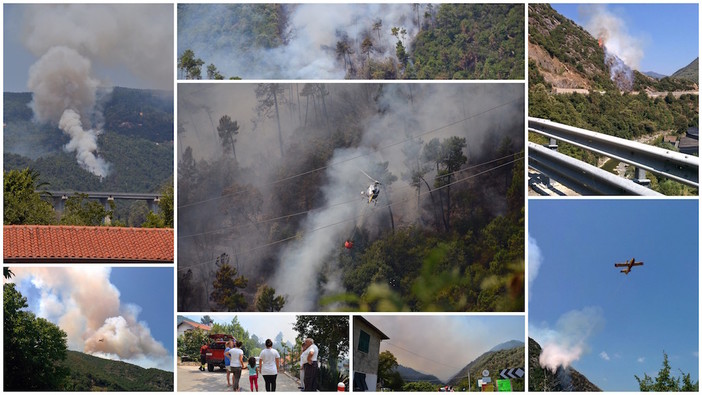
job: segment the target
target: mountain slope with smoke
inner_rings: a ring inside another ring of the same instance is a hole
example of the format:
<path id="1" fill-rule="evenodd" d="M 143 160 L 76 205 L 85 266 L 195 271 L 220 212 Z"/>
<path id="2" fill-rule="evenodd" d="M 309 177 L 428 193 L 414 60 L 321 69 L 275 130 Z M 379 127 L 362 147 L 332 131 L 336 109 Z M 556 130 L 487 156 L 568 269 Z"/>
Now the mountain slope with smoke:
<path id="1" fill-rule="evenodd" d="M 360 295 L 374 281 L 402 294 L 412 309 L 429 309 L 436 301 L 418 302 L 411 284 L 421 276 L 423 262 L 442 265 L 438 270 L 465 272 L 485 267 L 476 277 L 488 275 L 492 253 L 514 243 L 511 250 L 491 265 L 496 272 L 510 273 L 506 261 L 517 264 L 524 234 L 515 231 L 523 202 L 518 188 L 508 194 L 523 161 L 519 153 L 523 136 L 523 93 L 518 85 L 503 84 L 477 85 L 279 84 L 273 89 L 278 105 L 269 118 L 258 116 L 263 97 L 256 98 L 257 85 L 213 86 L 186 84 L 179 93 L 180 134 L 179 185 L 179 271 L 181 303 L 197 310 L 232 309 L 211 301 L 214 277 L 226 260 L 250 281 L 242 291 L 247 301 L 240 309 L 253 309 L 252 300 L 258 286 L 265 283 L 287 298 L 285 310 L 306 311 L 344 307 L 322 306 L 324 297 L 338 297 L 348 291 Z M 375 203 L 358 194 L 370 184 L 369 176 L 382 182 L 380 195 Z M 237 121 L 234 151 L 221 126 L 225 115 Z M 476 294 L 455 301 L 454 309 L 475 308 L 480 281 L 465 286 L 477 289 Z M 504 232 L 493 240 L 485 227 L 497 218 Z M 482 239 L 496 241 L 487 254 L 478 254 Z M 453 238 L 469 231 L 476 233 L 472 242 Z M 458 263 L 450 265 L 446 249 Z M 345 241 L 353 241 L 354 247 L 344 249 Z M 433 284 L 440 288 L 454 285 Z M 475 263 L 470 270 L 467 260 Z"/>
<path id="2" fill-rule="evenodd" d="M 642 41 L 628 33 L 626 26 L 622 19 L 614 15 L 603 5 L 584 6 L 579 9 L 587 22 L 582 27 L 557 12 L 549 4 L 529 4 L 529 48 L 530 84 L 534 84 L 542 80 L 554 88 L 563 89 L 581 89 L 597 91 L 683 91 L 696 90 L 697 86 L 691 81 L 667 77 L 657 80 L 640 73 L 637 69 L 644 54 Z"/>
<path id="3" fill-rule="evenodd" d="M 590 381 L 583 375 L 575 369 L 571 367 L 558 367 L 555 371 L 542 367 L 539 361 L 542 354 L 542 349 L 539 343 L 530 337 L 529 340 L 529 365 L 528 369 L 529 385 L 529 391 L 558 392 L 564 391 L 573 392 L 596 392 L 603 391 Z"/>
<path id="4" fill-rule="evenodd" d="M 214 79 L 216 74 L 210 71 L 210 66 L 224 74 L 224 78 L 235 77 L 250 79 L 517 79 L 523 78 L 523 10 L 519 5 L 428 4 L 184 4 L 178 6 L 178 57 L 182 56 L 186 50 L 192 50 L 197 58 L 201 57 L 208 72 L 201 70 L 202 78 Z M 180 78 L 190 78 L 184 73 Z"/>
<path id="5" fill-rule="evenodd" d="M 68 348 L 103 358 L 124 361 L 144 367 L 157 367 L 170 370 L 173 365 L 173 357 L 162 344 L 153 337 L 147 323 L 139 319 L 141 308 L 137 305 L 121 303 L 120 292 L 110 281 L 110 268 L 103 267 L 29 268 L 18 268 L 11 268 L 15 275 L 12 280 L 25 295 L 36 295 L 36 298 L 28 298 L 33 303 L 29 306 L 37 315 L 57 324 L 67 335 Z"/>
<path id="6" fill-rule="evenodd" d="M 16 5 L 8 8 L 7 14 L 14 18 L 10 26 L 15 28 L 13 40 L 19 39 L 24 48 L 38 59 L 30 68 L 27 85 L 33 96 L 31 106 L 35 121 L 58 126 L 70 139 L 64 148 L 68 152 L 74 152 L 80 167 L 103 179 L 110 174 L 110 164 L 100 154 L 97 142 L 103 126 L 102 103 L 107 100 L 111 90 L 110 75 L 127 72 L 139 79 L 149 81 L 148 85 L 170 89 L 172 85 L 172 51 L 166 43 L 172 42 L 172 17 L 167 5 Z"/>

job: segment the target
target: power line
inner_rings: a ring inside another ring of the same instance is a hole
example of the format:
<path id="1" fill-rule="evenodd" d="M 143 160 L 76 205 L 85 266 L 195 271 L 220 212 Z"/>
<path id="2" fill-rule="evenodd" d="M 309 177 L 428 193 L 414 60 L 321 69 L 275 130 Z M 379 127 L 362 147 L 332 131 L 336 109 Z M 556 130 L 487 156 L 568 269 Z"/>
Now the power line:
<path id="1" fill-rule="evenodd" d="M 378 148 L 372 152 L 366 154 L 362 154 L 334 162 L 324 166 L 276 180 L 264 185 L 273 185 L 313 173 L 344 163 L 367 156 L 369 155 L 406 142 L 425 135 L 430 134 L 461 123 L 494 110 L 512 104 L 522 98 L 516 98 L 507 102 L 479 112 L 471 115 L 464 118 L 418 134 L 407 138 Z M 243 192 L 242 190 L 228 194 L 223 194 L 219 196 L 178 206 L 178 210 L 185 208 L 210 202 L 221 199 L 228 196 L 234 196 Z"/>
<path id="2" fill-rule="evenodd" d="M 351 218 L 346 219 L 333 223 L 325 225 L 319 227 L 297 235 L 278 240 L 255 247 L 245 251 L 235 253 L 234 256 L 238 256 L 247 253 L 252 252 L 267 247 L 294 239 L 303 237 L 304 235 L 347 222 L 354 221 L 362 217 L 358 215 Z M 452 185 L 462 182 L 505 166 L 514 163 L 519 160 L 525 158 L 522 156 L 500 165 L 499 165 L 486 170 L 461 179 L 436 188 L 430 191 L 420 193 L 419 195 L 422 196 L 451 186 Z M 177 270 L 180 271 L 210 263 L 216 260 L 208 260 L 184 267 Z M 386 208 L 397 204 L 404 203 L 415 199 L 414 195 L 413 197 L 389 204 L 380 206 L 380 208 Z"/>
<path id="3" fill-rule="evenodd" d="M 358 202 L 358 199 L 354 199 L 308 210 L 306 210 L 295 213 L 248 223 L 247 224 L 224 227 L 202 232 L 180 236 L 177 238 L 183 239 L 215 233 L 223 231 L 230 231 L 236 229 L 255 226 L 266 223 L 290 218 L 306 214 L 315 211 L 319 211 L 352 203 Z M 442 177 L 446 177 L 482 166 L 514 156 L 511 154 L 502 157 L 461 169 L 451 173 L 437 175 L 437 178 Z M 410 185 L 406 185 L 397 189 L 401 190 L 414 186 Z"/>

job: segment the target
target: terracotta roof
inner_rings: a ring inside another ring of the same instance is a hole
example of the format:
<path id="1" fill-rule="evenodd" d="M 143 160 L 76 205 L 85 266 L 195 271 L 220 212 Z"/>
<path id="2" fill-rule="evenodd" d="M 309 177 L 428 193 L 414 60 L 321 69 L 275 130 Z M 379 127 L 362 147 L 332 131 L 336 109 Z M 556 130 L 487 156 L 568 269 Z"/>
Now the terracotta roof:
<path id="1" fill-rule="evenodd" d="M 103 263 L 118 262 L 137 262 L 166 263 L 174 261 L 174 229 L 113 227 L 103 226 L 56 226 L 34 225 L 5 225 L 3 237 L 4 262 L 99 262 Z"/>
<path id="2" fill-rule="evenodd" d="M 198 328 L 204 331 L 205 331 L 209 332 L 211 329 L 211 327 L 204 324 L 203 324 L 188 320 L 186 320 L 177 325 L 180 327 L 180 325 L 187 324 L 196 328 Z"/>

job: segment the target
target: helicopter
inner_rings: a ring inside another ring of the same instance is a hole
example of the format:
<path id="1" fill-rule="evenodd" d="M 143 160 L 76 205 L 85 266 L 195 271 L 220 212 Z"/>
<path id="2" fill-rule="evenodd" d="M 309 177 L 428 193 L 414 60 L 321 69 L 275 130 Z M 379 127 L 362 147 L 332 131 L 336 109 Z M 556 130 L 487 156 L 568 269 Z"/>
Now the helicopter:
<path id="1" fill-rule="evenodd" d="M 379 185 L 382 185 L 378 180 L 374 179 L 362 170 L 360 171 L 373 181 L 365 191 L 361 191 L 361 195 L 368 198 L 367 204 L 373 203 L 377 205 L 377 199 L 379 195 L 380 191 Z"/>

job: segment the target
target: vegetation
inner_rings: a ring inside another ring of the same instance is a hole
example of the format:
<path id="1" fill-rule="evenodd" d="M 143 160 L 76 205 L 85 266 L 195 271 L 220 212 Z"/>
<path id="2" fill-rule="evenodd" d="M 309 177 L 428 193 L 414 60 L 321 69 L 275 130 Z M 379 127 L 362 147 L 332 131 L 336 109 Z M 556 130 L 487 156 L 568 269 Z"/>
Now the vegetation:
<path id="1" fill-rule="evenodd" d="M 36 317 L 33 313 L 23 310 L 28 307 L 27 300 L 16 288 L 14 283 L 4 283 L 3 288 L 3 309 L 4 351 L 3 355 L 4 373 L 4 391 L 48 391 L 61 389 L 65 383 L 69 372 L 60 362 L 66 358 L 67 347 L 66 343 L 67 335 L 57 326 L 45 319 Z"/>
<path id="2" fill-rule="evenodd" d="M 634 375 L 642 392 L 699 392 L 699 382 L 692 383 L 691 373 L 686 374 L 681 371 L 681 377 L 675 377 L 671 375 L 671 367 L 668 360 L 668 356 L 664 351 L 663 356 L 663 366 L 654 380 L 653 378 L 644 373 L 643 378 L 639 378 L 638 375 Z"/>
<path id="3" fill-rule="evenodd" d="M 347 316 L 335 316 L 297 315 L 293 328 L 298 332 L 298 339 L 312 338 L 319 349 L 319 353 L 320 363 L 329 370 L 328 380 L 323 379 L 320 385 L 320 391 L 334 391 L 337 387 L 340 378 L 338 374 L 338 361 L 341 356 L 348 355 L 349 349 L 349 320 Z M 348 379 L 346 383 L 348 387 Z"/>
<path id="4" fill-rule="evenodd" d="M 5 93 L 4 166 L 5 171 L 22 171 L 29 168 L 31 172 L 41 175 L 41 182 L 35 183 L 35 188 L 73 191 L 154 192 L 173 182 L 173 95 L 169 92 L 131 89 L 115 87 L 104 104 L 104 132 L 97 137 L 100 154 L 110 165 L 110 172 L 103 180 L 79 166 L 74 154 L 66 152 L 62 148 L 69 140 L 55 125 L 33 123 L 31 111 L 24 111 L 31 99 L 31 94 L 19 93 Z M 111 217 L 113 225 L 118 224 L 141 227 L 149 211 L 144 202 L 130 203 L 117 200 Z M 35 209 L 34 215 L 44 219 L 33 219 L 26 223 L 47 223 L 47 217 L 42 217 L 42 209 Z M 33 198 L 27 196 L 24 203 L 31 203 Z M 58 222 L 53 213 L 51 223 Z"/>
<path id="5" fill-rule="evenodd" d="M 45 225 L 56 223 L 56 215 L 51 204 L 43 199 L 41 194 L 35 191 L 41 186 L 46 184 L 39 182 L 39 173 L 29 168 L 21 170 L 14 170 L 4 171 L 4 225 L 11 225 L 32 224 Z"/>
<path id="6" fill-rule="evenodd" d="M 405 384 L 400 374 L 396 369 L 399 366 L 396 358 L 390 351 L 386 350 L 379 354 L 378 369 L 378 379 L 384 388 L 389 388 L 394 391 L 401 391 Z"/>
<path id="7" fill-rule="evenodd" d="M 186 331 L 177 338 L 177 355 L 184 361 L 188 360 L 193 361 L 199 361 L 200 355 L 200 348 L 204 343 L 209 341 L 208 333 L 198 328 Z"/>
<path id="8" fill-rule="evenodd" d="M 211 295 L 212 300 L 222 309 L 226 311 L 241 311 L 247 307 L 247 303 L 243 294 L 239 293 L 239 289 L 246 288 L 248 280 L 242 276 L 238 275 L 238 270 L 230 265 L 230 260 L 228 254 L 222 254 L 217 260 L 215 264 L 218 268 L 215 280 L 213 284 L 214 289 Z"/>
<path id="9" fill-rule="evenodd" d="M 128 363 L 100 358 L 74 351 L 68 351 L 66 360 L 62 364 L 71 371 L 63 388 L 66 391 L 151 391 L 174 391 L 174 376 L 173 372 L 152 368 L 147 369 Z"/>
<path id="10" fill-rule="evenodd" d="M 261 312 L 271 312 L 280 311 L 285 304 L 286 300 L 285 296 L 275 295 L 275 289 L 264 284 L 261 284 L 258 288 L 255 298 L 256 309 Z"/>

